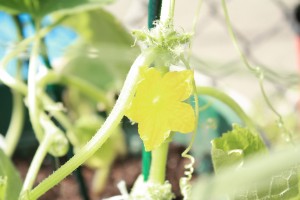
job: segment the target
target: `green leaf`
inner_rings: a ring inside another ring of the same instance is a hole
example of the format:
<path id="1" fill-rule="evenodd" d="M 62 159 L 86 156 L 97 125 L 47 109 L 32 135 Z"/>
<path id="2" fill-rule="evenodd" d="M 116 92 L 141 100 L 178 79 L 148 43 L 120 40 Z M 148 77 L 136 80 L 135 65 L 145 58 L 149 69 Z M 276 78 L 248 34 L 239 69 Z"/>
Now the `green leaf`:
<path id="1" fill-rule="evenodd" d="M 249 129 L 241 127 L 237 125 L 233 125 L 233 130 L 223 134 L 221 138 L 217 138 L 212 141 L 212 159 L 215 171 L 217 173 L 223 168 L 227 167 L 234 164 L 234 165 L 238 166 L 243 163 L 244 158 L 259 153 L 266 152 L 267 150 L 265 145 L 259 136 L 255 134 L 251 133 Z"/>
<path id="2" fill-rule="evenodd" d="M 132 38 L 129 34 L 113 16 L 103 10 L 99 10 L 95 11 L 85 12 L 68 18 L 64 24 L 75 30 L 80 37 L 79 41 L 74 45 L 70 47 L 65 55 L 65 59 L 67 63 L 64 67 L 61 72 L 73 75 L 85 80 L 102 89 L 107 91 L 120 89 L 128 71 L 132 63 L 139 52 L 137 48 L 132 48 L 131 46 L 134 42 Z"/>
<path id="3" fill-rule="evenodd" d="M 42 17 L 48 14 L 52 14 L 55 12 L 61 14 L 71 14 L 77 12 L 81 12 L 86 10 L 95 9 L 101 7 L 106 4 L 114 2 L 114 0 L 0 0 L 0 10 L 7 12 L 11 14 L 16 14 L 24 12 L 28 13 L 35 17 Z"/>
<path id="4" fill-rule="evenodd" d="M 244 192 L 238 194 L 234 199 L 235 200 L 266 200 L 264 199 L 273 200 L 280 200 L 282 199 L 287 200 L 292 199 L 298 195 L 299 193 L 299 187 L 298 182 L 299 182 L 297 170 L 296 168 L 288 170 L 287 170 L 283 172 L 268 179 L 266 179 L 264 183 L 259 183 L 260 187 L 254 186 L 255 187 L 249 189 Z"/>
<path id="5" fill-rule="evenodd" d="M 246 160 L 244 164 L 241 168 L 237 169 L 234 167 L 230 167 L 221 171 L 218 175 L 213 175 L 208 178 L 201 177 L 192 189 L 193 189 L 192 199 L 226 199 L 230 200 L 239 198 L 245 200 L 273 200 L 278 199 L 278 194 L 282 194 L 280 200 L 299 200 L 299 187 L 298 180 L 300 159 L 299 154 L 300 152 L 299 143 L 294 146 L 289 145 L 280 147 L 280 150 L 273 150 L 272 153 L 266 154 L 259 154 Z M 280 177 L 279 181 L 275 180 Z M 282 185 L 279 188 L 278 185 Z M 229 198 L 230 195 L 233 198 Z"/>
<path id="6" fill-rule="evenodd" d="M 28 7 L 26 5 L 24 0 L 0 0 L 0 10 L 12 14 L 17 14 L 23 12 L 28 12 Z"/>
<path id="7" fill-rule="evenodd" d="M 6 195 L 7 183 L 7 176 L 4 177 L 0 176 L 0 199 L 4 199 Z"/>
<path id="8" fill-rule="evenodd" d="M 0 148 L 0 194 L 0 199 L 9 200 L 17 200 L 22 186 L 22 182 L 18 173 L 8 157 L 4 154 L 4 153 Z M 2 199 L 1 197 L 5 196 Z"/>
<path id="9" fill-rule="evenodd" d="M 86 42 L 90 44 L 99 43 L 111 44 L 120 45 L 131 46 L 134 41 L 131 35 L 126 30 L 118 20 L 111 14 L 103 9 L 98 9 L 96 10 L 92 10 L 75 14 L 71 16 L 64 20 L 63 24 L 71 28 L 76 31 L 79 36 Z"/>
<path id="10" fill-rule="evenodd" d="M 101 7 L 104 5 L 114 2 L 116 0 L 39 0 L 40 5 L 40 9 L 38 9 L 36 14 L 40 16 L 45 16 L 43 15 L 49 14 L 53 12 L 58 12 L 61 14 L 71 14 L 77 12 L 81 12 L 87 10 L 96 9 Z"/>
<path id="11" fill-rule="evenodd" d="M 233 125 L 233 130 L 226 133 L 220 138 L 217 138 L 212 141 L 212 158 L 215 171 L 219 175 L 225 167 L 234 166 L 238 169 L 243 168 L 247 158 L 254 155 L 258 153 L 264 153 L 268 156 L 266 146 L 258 135 L 251 133 L 249 129 L 240 127 L 237 125 Z M 269 200 L 289 199 L 296 196 L 299 192 L 298 185 L 298 177 L 296 169 L 290 169 L 283 172 L 268 179 L 265 179 L 264 182 L 256 183 L 250 185 L 244 189 L 240 188 L 239 189 L 234 198 L 236 200 L 258 200 L 271 199 Z"/>

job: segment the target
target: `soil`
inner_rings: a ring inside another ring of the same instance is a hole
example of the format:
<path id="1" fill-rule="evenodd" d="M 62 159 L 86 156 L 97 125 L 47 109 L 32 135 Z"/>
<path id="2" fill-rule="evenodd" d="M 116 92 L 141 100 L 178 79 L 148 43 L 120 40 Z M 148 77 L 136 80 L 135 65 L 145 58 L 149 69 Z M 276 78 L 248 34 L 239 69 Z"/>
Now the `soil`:
<path id="1" fill-rule="evenodd" d="M 104 190 L 101 194 L 96 194 L 89 190 L 88 193 L 90 200 L 97 200 L 107 198 L 116 195 L 120 194 L 117 185 L 121 180 L 125 180 L 129 192 L 136 179 L 141 173 L 141 161 L 140 157 L 128 157 L 125 159 L 117 160 L 112 167 L 110 176 L 106 186 Z M 184 170 L 184 166 L 187 162 L 179 155 L 184 151 L 184 147 L 172 145 L 171 144 L 170 148 L 167 165 L 167 180 L 169 180 L 172 185 L 173 192 L 175 193 L 177 200 L 182 199 L 180 193 L 179 184 L 179 180 L 183 175 Z M 62 182 L 53 188 L 40 198 L 42 200 L 83 200 L 80 193 L 80 189 L 79 184 L 74 173 L 73 174 L 64 179 Z M 40 182 L 44 179 L 50 174 L 54 171 L 53 163 L 49 159 L 44 162 L 40 171 L 38 175 L 36 183 Z M 28 169 L 30 163 L 29 163 L 28 159 L 20 158 L 14 158 L 14 162 L 16 166 L 20 172 L 21 177 L 24 179 Z M 91 182 L 94 171 L 86 167 L 82 167 L 81 170 L 87 188 L 91 188 Z"/>

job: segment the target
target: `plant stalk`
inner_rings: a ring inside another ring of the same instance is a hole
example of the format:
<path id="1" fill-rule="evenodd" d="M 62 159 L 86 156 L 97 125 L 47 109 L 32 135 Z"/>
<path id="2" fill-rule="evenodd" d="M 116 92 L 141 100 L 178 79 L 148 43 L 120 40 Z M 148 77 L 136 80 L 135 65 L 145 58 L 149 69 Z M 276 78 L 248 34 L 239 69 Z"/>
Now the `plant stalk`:
<path id="1" fill-rule="evenodd" d="M 10 157 L 12 156 L 16 148 L 18 142 L 21 135 L 24 123 L 24 110 L 23 99 L 22 95 L 18 92 L 16 91 L 12 91 L 13 101 L 13 108 L 12 115 L 10 123 L 5 139 L 6 146 L 5 153 Z"/>
<path id="2" fill-rule="evenodd" d="M 152 151 L 151 158 L 151 164 L 149 181 L 156 183 L 163 184 L 165 181 L 166 168 L 167 158 L 168 152 L 169 142 L 166 142 L 156 149 Z M 162 3 L 161 11 L 160 16 L 160 20 L 163 24 L 167 26 L 169 25 L 173 25 L 174 12 L 175 6 L 175 0 L 163 0 Z"/>
<path id="3" fill-rule="evenodd" d="M 26 193 L 31 189 L 33 185 L 39 170 L 44 159 L 53 141 L 53 136 L 56 134 L 45 134 L 45 135 L 38 148 L 36 153 L 35 154 L 31 164 L 28 171 L 22 188 L 21 195 L 25 195 L 25 191 Z"/>
<path id="4" fill-rule="evenodd" d="M 168 152 L 169 142 L 164 142 L 161 146 L 156 149 L 152 151 L 152 159 L 151 163 L 150 176 L 149 181 L 154 182 L 152 183 L 164 184 L 165 180 L 166 172 L 166 168 L 167 158 Z"/>
<path id="5" fill-rule="evenodd" d="M 11 119 L 10 122 L 9 127 L 5 136 L 5 142 L 6 146 L 5 153 L 10 157 L 12 156 L 16 148 L 20 138 L 22 131 L 24 123 L 24 111 L 23 98 L 21 93 L 15 90 L 11 90 L 12 94 L 12 99 L 13 99 Z M 17 35 L 18 41 L 22 41 L 23 39 L 22 30 L 22 26 L 18 18 L 19 17 L 15 15 L 11 17 L 14 22 L 17 31 Z M 22 63 L 21 59 L 18 59 L 17 65 L 17 69 L 15 79 L 19 81 L 22 81 Z"/>
<path id="6" fill-rule="evenodd" d="M 128 74 L 121 92 L 119 97 L 115 105 L 110 114 L 102 126 L 97 132 L 93 138 L 82 148 L 80 152 L 76 154 L 60 168 L 42 182 L 35 188 L 29 193 L 29 197 L 33 199 L 37 199 L 41 196 L 47 191 L 63 179 L 94 154 L 103 144 L 111 135 L 117 126 L 120 122 L 126 110 L 134 95 L 136 87 L 136 84 L 139 79 L 139 69 L 143 66 L 147 66 L 151 64 L 153 59 L 151 55 L 146 58 L 143 54 L 136 59 L 131 68 Z"/>
<path id="7" fill-rule="evenodd" d="M 28 106 L 30 121 L 37 138 L 41 141 L 43 136 L 43 129 L 40 123 L 40 117 L 41 111 L 39 108 L 39 104 L 37 99 L 38 95 L 37 80 L 37 72 L 39 64 L 38 59 L 40 43 L 40 38 L 39 34 L 37 34 L 33 45 L 32 52 L 30 58 L 29 66 L 28 79 Z M 38 21 L 37 24 L 39 23 Z"/>

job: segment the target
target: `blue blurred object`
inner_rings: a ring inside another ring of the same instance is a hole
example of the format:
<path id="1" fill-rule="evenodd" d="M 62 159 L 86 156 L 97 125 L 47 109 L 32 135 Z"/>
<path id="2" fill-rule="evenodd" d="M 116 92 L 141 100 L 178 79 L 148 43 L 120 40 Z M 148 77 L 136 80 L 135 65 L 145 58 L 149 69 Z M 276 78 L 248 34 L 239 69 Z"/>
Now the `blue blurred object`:
<path id="1" fill-rule="evenodd" d="M 18 37 L 17 34 L 17 30 L 15 25 L 14 24 L 13 18 L 9 15 L 3 12 L 0 12 L 0 25 L 1 29 L 0 34 L 0 59 L 2 59 L 5 54 L 10 51 L 14 47 Z M 9 72 L 9 73 L 14 74 L 15 71 L 16 61 L 15 59 L 8 64 L 7 68 Z"/>
<path id="2" fill-rule="evenodd" d="M 69 47 L 78 37 L 77 33 L 73 30 L 70 28 L 60 25 L 58 25 L 49 32 L 45 38 L 45 42 L 47 49 L 48 56 L 50 61 L 52 62 L 56 59 L 61 57 L 65 51 L 67 47 Z M 44 27 L 51 24 L 53 22 L 52 17 L 48 16 L 44 18 L 42 22 L 42 26 Z"/>
<path id="3" fill-rule="evenodd" d="M 75 31 L 61 25 L 56 26 L 53 30 L 46 35 L 45 40 L 45 49 L 50 62 L 51 63 L 56 59 L 60 58 L 64 53 L 66 48 L 72 44 L 78 37 Z M 14 21 L 12 16 L 4 12 L 0 12 L 0 25 L 2 28 L 0 34 L 0 59 L 16 45 L 18 40 L 18 32 L 17 25 Z M 16 18 L 20 27 L 23 39 L 24 38 L 32 37 L 35 33 L 35 28 L 33 20 L 29 14 L 24 13 L 17 16 Z M 20 56 L 23 62 L 23 76 L 24 80 L 27 80 L 28 68 L 28 62 L 29 56 L 26 52 Z M 9 63 L 7 67 L 8 71 L 11 75 L 14 75 L 16 70 L 16 58 Z M 42 20 L 42 26 L 46 26 L 52 23 L 52 19 L 49 15 Z M 40 62 L 45 64 L 45 59 L 40 56 Z"/>
<path id="4" fill-rule="evenodd" d="M 17 16 L 12 16 L 4 12 L 0 12 L 0 25 L 1 29 L 0 34 L 0 59 L 1 59 L 14 48 L 20 39 L 19 37 L 27 38 L 33 36 L 35 33 L 35 29 L 33 20 L 29 14 L 24 13 Z M 65 50 L 69 45 L 77 39 L 77 34 L 72 30 L 63 26 L 56 26 L 45 38 L 45 48 L 49 57 L 49 61 L 51 62 L 63 56 Z M 0 95 L 1 99 L 0 110 L 0 133 L 5 135 L 10 121 L 12 106 L 12 99 L 10 89 L 0 82 Z M 20 144 L 17 151 L 22 154 L 30 154 L 34 152 L 35 148 L 38 144 L 32 131 L 31 125 L 29 121 L 27 110 L 26 111 L 26 120 Z M 29 59 L 30 49 L 30 45 L 26 51 L 18 56 L 22 64 L 22 76 L 24 81 L 27 81 Z M 10 61 L 6 67 L 9 73 L 13 76 L 15 75 L 17 67 L 17 58 Z M 43 27 L 52 23 L 52 19 L 46 16 L 42 22 Z M 40 56 L 40 62 L 45 63 L 44 57 Z"/>

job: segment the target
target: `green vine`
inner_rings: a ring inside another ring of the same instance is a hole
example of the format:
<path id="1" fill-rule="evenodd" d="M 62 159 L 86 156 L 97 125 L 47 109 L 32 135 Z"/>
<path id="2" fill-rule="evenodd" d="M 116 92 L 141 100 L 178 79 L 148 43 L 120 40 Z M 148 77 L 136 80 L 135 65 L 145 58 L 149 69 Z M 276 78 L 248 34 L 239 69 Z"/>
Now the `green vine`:
<path id="1" fill-rule="evenodd" d="M 139 76 L 139 68 L 143 66 L 148 66 L 152 62 L 153 58 L 152 56 L 145 57 L 142 53 L 136 60 L 133 64 L 129 72 L 125 81 L 119 97 L 115 105 L 110 114 L 102 126 L 97 132 L 93 138 L 82 148 L 80 152 L 75 155 L 61 167 L 55 172 L 47 178 L 29 193 L 29 197 L 35 199 L 39 198 L 43 194 L 63 179 L 73 171 L 95 153 L 110 136 L 113 131 L 117 126 L 124 115 L 126 109 L 128 104 L 130 103 L 135 91 L 135 85 L 138 80 Z"/>
<path id="2" fill-rule="evenodd" d="M 232 28 L 231 21 L 229 16 L 227 7 L 226 2 L 225 0 L 222 0 L 222 6 L 224 13 L 227 26 L 230 37 L 245 66 L 258 78 L 259 82 L 259 86 L 264 99 L 267 105 L 270 109 L 277 117 L 277 125 L 285 136 L 287 136 L 286 141 L 289 142 L 293 143 L 293 137 L 291 132 L 286 128 L 285 124 L 281 115 L 274 107 L 268 97 L 266 93 L 263 81 L 264 81 L 264 73 L 260 67 L 255 67 L 251 66 L 243 52 L 240 48 L 237 41 L 237 38 Z"/>

